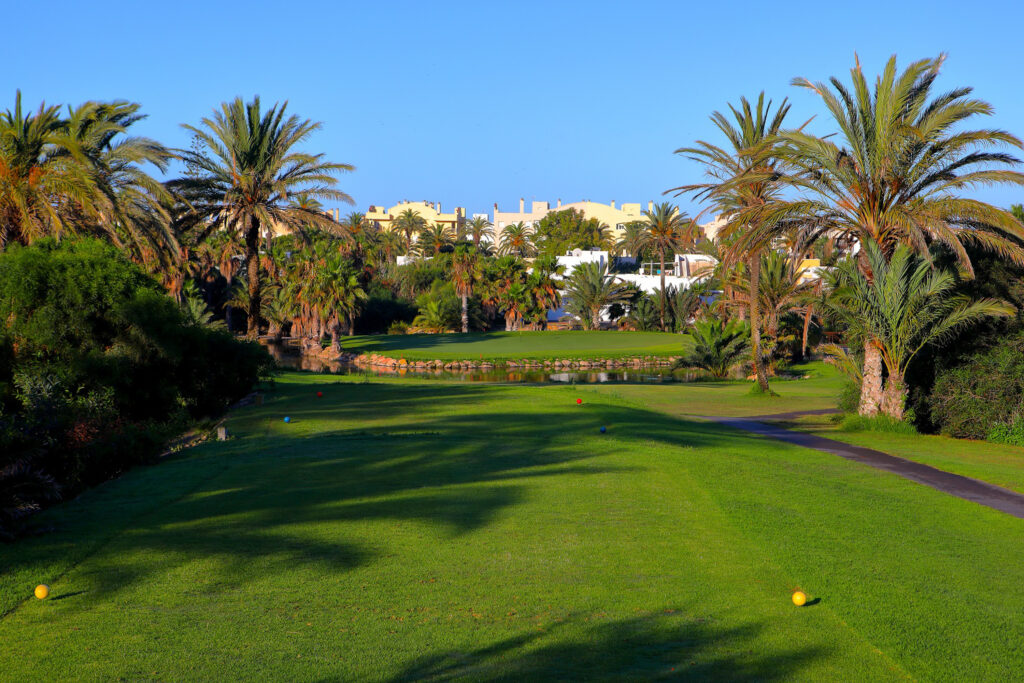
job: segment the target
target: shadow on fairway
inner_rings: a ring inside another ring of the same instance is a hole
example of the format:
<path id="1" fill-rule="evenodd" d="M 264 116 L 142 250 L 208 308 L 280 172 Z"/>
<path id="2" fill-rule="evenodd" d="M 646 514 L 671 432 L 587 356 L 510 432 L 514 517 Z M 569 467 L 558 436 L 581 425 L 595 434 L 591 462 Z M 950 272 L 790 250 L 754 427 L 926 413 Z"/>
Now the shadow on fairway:
<path id="1" fill-rule="evenodd" d="M 485 526 L 528 496 L 533 480 L 561 476 L 584 477 L 628 469 L 589 461 L 636 440 L 654 448 L 659 443 L 699 447 L 747 438 L 714 426 L 698 425 L 637 408 L 595 402 L 577 410 L 573 393 L 566 389 L 564 410 L 559 395 L 551 409 L 516 412 L 519 397 L 506 413 L 474 412 L 479 403 L 500 396 L 501 388 L 453 385 L 344 384 L 284 385 L 261 406 L 248 407 L 236 413 L 236 438 L 225 442 L 210 442 L 161 466 L 134 470 L 122 480 L 127 485 L 159 486 L 162 474 L 174 468 L 207 468 L 210 472 L 181 490 L 164 492 L 167 501 L 136 517 L 118 518 L 114 509 L 101 533 L 74 539 L 74 553 L 84 557 L 109 540 L 78 579 L 88 581 L 85 598 L 71 602 L 79 610 L 106 599 L 150 575 L 170 572 L 187 560 L 216 560 L 216 571 L 206 582 L 186 589 L 190 595 L 242 590 L 248 582 L 309 565 L 323 572 L 346 572 L 388 552 L 387 537 L 371 542 L 345 537 L 346 527 L 334 525 L 324 534 L 325 524 L 383 519 L 427 523 L 442 537 L 461 535 Z M 325 417 L 358 427 L 314 432 L 307 437 L 292 428 Z M 383 415 L 405 416 L 397 425 L 375 426 L 372 421 Z M 285 406 L 297 424 L 281 425 L 274 417 Z M 67 530 L 40 542 L 67 545 Z M 307 398 L 323 388 L 325 400 Z M 601 424 L 609 425 L 609 435 L 597 434 Z M 447 410 L 430 412 L 436 404 Z"/>
<path id="2" fill-rule="evenodd" d="M 810 662 L 827 654 L 823 649 L 810 647 L 773 650 L 770 654 L 755 652 L 751 645 L 764 626 L 756 624 L 730 628 L 715 627 L 704 620 L 677 615 L 670 616 L 656 615 L 623 620 L 588 628 L 581 633 L 569 633 L 568 623 L 558 624 L 544 632 L 523 635 L 469 652 L 450 652 L 425 656 L 408 665 L 401 674 L 391 679 L 394 683 L 414 681 L 443 681 L 467 678 L 494 681 L 576 680 L 638 680 L 661 679 L 744 681 L 799 678 L 800 669 Z"/>

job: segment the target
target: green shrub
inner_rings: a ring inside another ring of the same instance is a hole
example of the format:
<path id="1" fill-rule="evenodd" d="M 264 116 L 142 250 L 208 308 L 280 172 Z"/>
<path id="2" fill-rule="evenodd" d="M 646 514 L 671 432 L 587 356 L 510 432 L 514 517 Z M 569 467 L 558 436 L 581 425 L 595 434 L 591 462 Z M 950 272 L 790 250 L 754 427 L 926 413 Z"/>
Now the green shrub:
<path id="1" fill-rule="evenodd" d="M 193 419 L 220 414 L 272 368 L 273 361 L 259 344 L 235 340 L 228 332 L 211 328 L 187 316 L 148 275 L 108 244 L 93 240 L 55 242 L 46 239 L 30 247 L 13 246 L 0 256 L 0 385 L 0 505 L 24 495 L 24 481 L 35 481 L 40 491 L 35 504 L 45 500 L 43 483 L 51 481 L 68 495 L 109 478 L 134 465 L 154 459 L 167 439 Z M 7 514 L 7 532 L 15 518 Z"/>
<path id="2" fill-rule="evenodd" d="M 1019 446 L 1024 446 L 1024 416 L 1018 415 L 1011 422 L 998 424 L 990 428 L 987 435 L 987 440 L 991 442 Z"/>
<path id="3" fill-rule="evenodd" d="M 991 425 L 1009 425 L 1024 408 L 1024 332 L 1004 338 L 999 345 L 975 354 L 955 366 L 937 371 L 935 383 L 928 401 L 931 419 L 941 433 L 955 437 L 981 439 L 988 437 Z"/>
<path id="4" fill-rule="evenodd" d="M 838 398 L 838 408 L 845 413 L 853 413 L 859 408 L 861 388 L 858 382 L 846 378 L 841 386 Z"/>
<path id="5" fill-rule="evenodd" d="M 840 430 L 850 432 L 865 431 L 902 434 L 916 434 L 917 430 L 910 422 L 901 421 L 885 415 L 879 415 L 867 417 L 854 413 L 845 416 L 840 424 Z"/>

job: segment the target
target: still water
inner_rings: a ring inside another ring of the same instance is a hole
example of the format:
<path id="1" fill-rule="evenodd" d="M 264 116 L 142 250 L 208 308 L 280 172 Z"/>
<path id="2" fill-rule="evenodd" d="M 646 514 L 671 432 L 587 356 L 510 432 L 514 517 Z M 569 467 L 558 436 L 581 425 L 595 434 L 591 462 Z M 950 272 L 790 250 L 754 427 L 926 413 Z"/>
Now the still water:
<path id="1" fill-rule="evenodd" d="M 412 369 L 392 370 L 381 368 L 365 368 L 346 363 L 324 361 L 320 359 L 299 354 L 292 348 L 274 344 L 267 344 L 268 350 L 281 367 L 315 372 L 373 377 L 402 377 L 439 379 L 451 381 L 505 383 L 641 383 L 688 382 L 703 380 L 702 373 L 685 370 L 671 370 L 667 368 L 626 368 L 611 370 L 551 371 L 540 369 L 500 369 L 459 371 L 443 370 L 416 370 Z"/>

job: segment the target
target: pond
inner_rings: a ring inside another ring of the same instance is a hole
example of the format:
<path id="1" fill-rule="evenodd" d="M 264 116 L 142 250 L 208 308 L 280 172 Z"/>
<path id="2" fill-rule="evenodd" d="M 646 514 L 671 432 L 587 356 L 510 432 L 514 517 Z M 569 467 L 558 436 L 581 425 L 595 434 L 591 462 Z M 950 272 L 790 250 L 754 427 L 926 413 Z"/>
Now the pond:
<path id="1" fill-rule="evenodd" d="M 610 370 L 558 370 L 503 368 L 460 371 L 450 370 L 366 368 L 349 363 L 331 362 L 298 353 L 297 348 L 276 344 L 265 344 L 280 367 L 330 374 L 356 375 L 368 377 L 401 377 L 437 379 L 455 381 L 494 383 L 644 383 L 689 382 L 698 381 L 706 377 L 700 372 L 653 367 L 625 368 Z"/>

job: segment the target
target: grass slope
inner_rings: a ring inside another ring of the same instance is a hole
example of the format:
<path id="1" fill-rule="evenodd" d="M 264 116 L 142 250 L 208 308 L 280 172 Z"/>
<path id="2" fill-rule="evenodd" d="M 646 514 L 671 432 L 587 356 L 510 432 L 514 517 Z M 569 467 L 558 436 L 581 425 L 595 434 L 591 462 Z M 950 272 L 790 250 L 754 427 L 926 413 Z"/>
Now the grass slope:
<path id="1" fill-rule="evenodd" d="M 612 358 L 642 356 L 656 356 L 663 357 L 681 355 L 690 339 L 684 335 L 656 332 L 593 331 L 545 331 L 541 332 L 498 332 L 455 334 L 372 335 L 342 338 L 344 350 L 378 354 L 411 360 L 484 360 L 586 358 Z"/>
<path id="2" fill-rule="evenodd" d="M 713 424 L 683 421 L 644 407 L 642 394 L 629 398 L 589 388 L 488 386 L 419 381 L 362 383 L 345 378 L 286 374 L 264 406 L 242 409 L 228 422 L 235 439 L 204 445 L 157 467 L 139 469 L 43 516 L 59 530 L 0 549 L 0 673 L 12 680 L 178 679 L 397 680 L 678 677 L 770 680 L 1013 679 L 1023 666 L 1024 522 L 845 460 L 741 434 Z M 821 602 L 800 610 L 789 604 L 789 591 L 799 585 Z M 50 582 L 54 597 L 42 602 L 27 598 L 36 582 Z M 676 391 L 683 398 L 695 385 L 650 388 Z"/>

